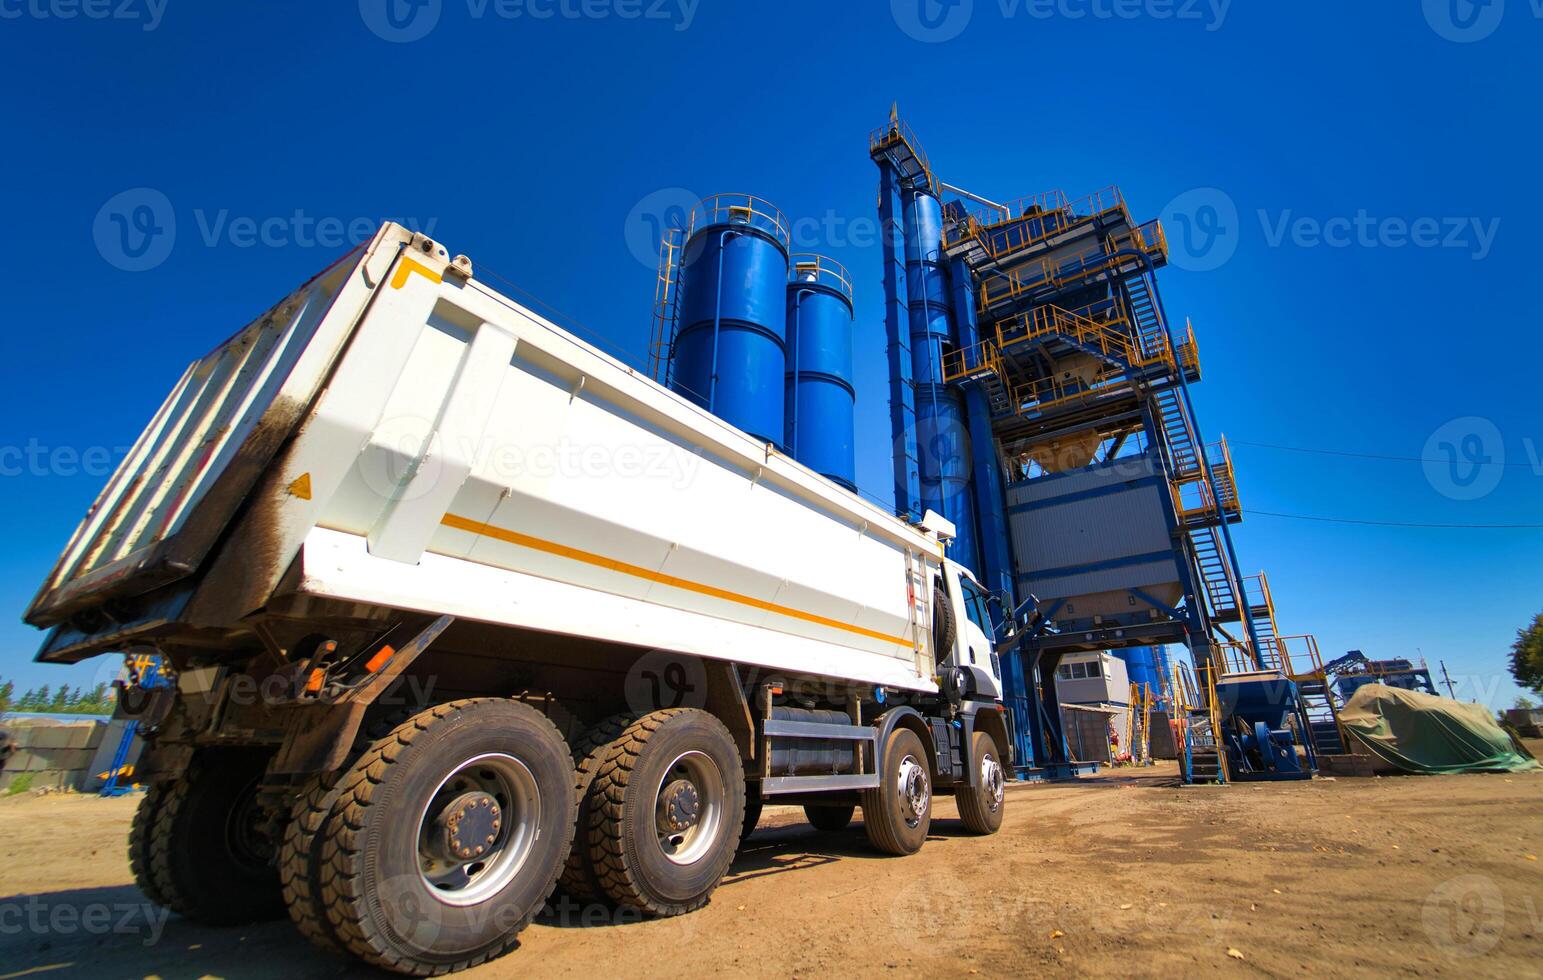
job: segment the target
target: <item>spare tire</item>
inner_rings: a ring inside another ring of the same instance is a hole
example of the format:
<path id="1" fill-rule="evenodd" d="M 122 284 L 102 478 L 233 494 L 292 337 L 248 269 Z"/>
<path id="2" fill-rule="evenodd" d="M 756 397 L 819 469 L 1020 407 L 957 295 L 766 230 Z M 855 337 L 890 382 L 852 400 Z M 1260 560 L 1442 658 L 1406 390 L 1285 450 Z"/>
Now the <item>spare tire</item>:
<path id="1" fill-rule="evenodd" d="M 951 605 L 940 581 L 935 581 L 933 593 L 933 624 L 932 631 L 935 663 L 941 666 L 953 652 L 956 643 L 957 627 Z"/>

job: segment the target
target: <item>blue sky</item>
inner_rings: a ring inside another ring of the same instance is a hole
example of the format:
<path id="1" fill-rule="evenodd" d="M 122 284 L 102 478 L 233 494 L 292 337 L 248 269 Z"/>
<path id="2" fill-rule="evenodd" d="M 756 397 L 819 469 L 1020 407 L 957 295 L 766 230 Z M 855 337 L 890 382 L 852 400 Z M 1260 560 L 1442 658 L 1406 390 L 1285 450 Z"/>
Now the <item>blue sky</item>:
<path id="1" fill-rule="evenodd" d="M 12 231 L 0 404 L 0 494 L 9 542 L 0 564 L 0 673 L 27 684 L 87 681 L 96 665 L 66 671 L 29 664 L 39 636 L 18 618 L 103 479 L 102 460 L 132 440 L 184 366 L 341 252 L 349 230 L 389 217 L 415 224 L 528 291 L 636 363 L 646 348 L 654 275 L 647 249 L 655 223 L 686 195 L 753 191 L 800 219 L 799 244 L 846 262 L 858 287 L 858 483 L 881 497 L 890 490 L 873 165 L 865 141 L 897 99 L 944 178 L 1000 200 L 1061 187 L 1072 197 L 1118 183 L 1140 218 L 1166 216 L 1177 259 L 1161 279 L 1170 315 L 1194 319 L 1207 376 L 1195 393 L 1206 434 L 1234 439 L 1244 507 L 1257 511 L 1407 523 L 1543 524 L 1543 413 L 1538 412 L 1540 204 L 1534 187 L 1543 0 L 1258 4 L 1179 0 L 1019 0 L 744 3 L 737 0 L 450 0 L 387 11 L 385 1 L 197 3 L 187 0 L 0 0 L 0 45 L 13 85 L 4 109 L 6 211 Z M 1543 530 L 1369 527 L 1253 515 L 1237 532 L 1246 569 L 1269 569 L 1286 632 L 1316 632 L 1326 650 L 1444 659 L 1471 696 L 1506 704 L 1516 693 L 1502 666 L 1513 632 L 1543 606 Z M 1402 457 L 1388 460 L 1292 453 L 1247 442 Z M 111 215 L 152 219 L 124 230 Z M 141 255 L 143 227 L 160 231 Z"/>

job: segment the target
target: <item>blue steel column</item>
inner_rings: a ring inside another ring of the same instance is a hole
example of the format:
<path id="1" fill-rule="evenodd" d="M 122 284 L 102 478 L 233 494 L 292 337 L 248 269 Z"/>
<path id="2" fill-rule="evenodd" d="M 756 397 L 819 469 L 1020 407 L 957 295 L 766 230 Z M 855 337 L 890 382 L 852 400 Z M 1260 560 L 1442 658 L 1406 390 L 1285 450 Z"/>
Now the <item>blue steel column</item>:
<path id="1" fill-rule="evenodd" d="M 1007 525 L 1003 474 L 992 428 L 990 408 L 986 395 L 977 384 L 963 386 L 974 475 L 973 487 L 979 524 L 980 566 L 975 570 L 986 587 L 1005 596 L 1008 610 L 1016 607 L 1009 529 Z M 961 350 L 970 350 L 980 342 L 973 274 L 962 257 L 951 262 L 951 280 L 955 313 Z"/>
<path id="2" fill-rule="evenodd" d="M 941 263 L 941 204 L 928 188 L 910 187 L 903 196 L 906 231 L 906 277 L 909 312 L 918 455 L 922 508 L 938 511 L 956 527 L 957 534 L 949 556 L 972 570 L 978 567 L 978 532 L 973 495 L 970 488 L 972 461 L 968 447 L 968 430 L 963 402 L 957 389 L 943 382 L 943 345 L 956 345 L 947 269 Z"/>
<path id="3" fill-rule="evenodd" d="M 885 293 L 885 323 L 889 374 L 890 412 L 895 500 L 895 512 L 902 517 L 917 518 L 921 517 L 914 402 L 912 386 L 912 365 L 902 223 L 898 215 L 899 194 L 896 173 L 891 166 L 880 162 L 880 191 L 879 204 L 883 258 L 883 285 Z"/>
<path id="4" fill-rule="evenodd" d="M 1022 643 L 1000 658 L 1004 690 L 1003 699 L 1013 720 L 1014 755 L 1013 766 L 1020 775 L 1038 766 L 1042 757 L 1036 750 L 1039 721 L 1037 706 L 1030 694 L 1033 686 L 1031 669 L 1025 670 L 1031 663 Z"/>

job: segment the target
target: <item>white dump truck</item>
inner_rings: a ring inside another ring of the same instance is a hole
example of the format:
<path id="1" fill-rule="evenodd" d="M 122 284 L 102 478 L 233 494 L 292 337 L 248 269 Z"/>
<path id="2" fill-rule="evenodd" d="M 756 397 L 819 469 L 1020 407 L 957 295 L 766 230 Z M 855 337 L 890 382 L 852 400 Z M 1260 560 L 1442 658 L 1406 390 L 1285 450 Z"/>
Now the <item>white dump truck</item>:
<path id="1" fill-rule="evenodd" d="M 312 941 L 402 973 L 428 976 L 504 954 L 558 886 L 573 899 L 674 916 L 706 903 L 766 800 L 803 806 L 817 828 L 843 828 L 861 806 L 865 833 L 879 851 L 908 855 L 924 844 L 935 792 L 953 794 L 967 829 L 990 834 L 1001 824 L 1010 738 L 985 591 L 944 553 L 952 528 L 932 514 L 913 527 L 737 430 L 479 282 L 469 260 L 391 224 L 189 367 L 90 510 L 25 616 L 50 631 L 38 659 L 65 664 L 108 652 L 162 665 L 155 683 L 130 668 L 118 705 L 149 737 L 136 778 L 148 784 L 128 844 L 138 884 L 152 900 L 198 921 L 233 924 L 287 912 Z"/>

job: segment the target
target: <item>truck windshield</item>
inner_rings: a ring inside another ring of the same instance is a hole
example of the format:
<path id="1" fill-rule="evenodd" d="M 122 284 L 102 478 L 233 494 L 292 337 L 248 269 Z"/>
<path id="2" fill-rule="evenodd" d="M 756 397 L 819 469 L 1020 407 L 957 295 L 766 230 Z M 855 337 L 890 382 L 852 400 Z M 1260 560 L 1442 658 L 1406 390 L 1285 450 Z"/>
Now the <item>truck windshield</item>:
<path id="1" fill-rule="evenodd" d="M 989 608 L 989 601 L 985 593 L 967 577 L 961 575 L 959 579 L 963 592 L 964 601 L 968 618 L 989 637 L 993 636 L 994 630 Z"/>

